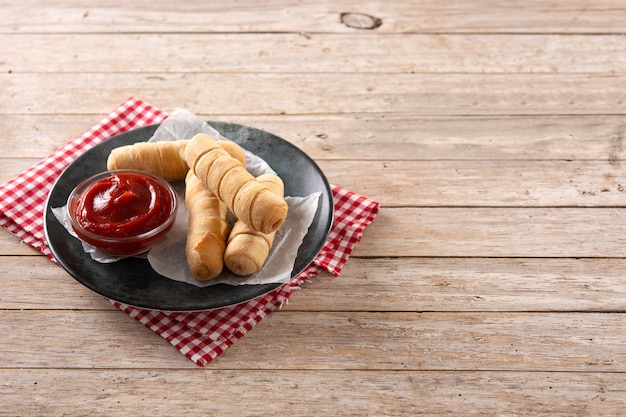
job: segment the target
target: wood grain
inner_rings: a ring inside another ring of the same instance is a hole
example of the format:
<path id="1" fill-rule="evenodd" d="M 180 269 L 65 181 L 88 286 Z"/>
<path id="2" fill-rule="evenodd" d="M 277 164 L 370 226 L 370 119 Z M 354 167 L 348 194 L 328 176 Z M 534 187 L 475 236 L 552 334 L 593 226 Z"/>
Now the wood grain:
<path id="1" fill-rule="evenodd" d="M 478 161 L 491 160 L 507 161 L 512 160 L 535 161 L 570 160 L 598 160 L 609 161 L 615 166 L 624 159 L 624 138 L 626 134 L 626 123 L 623 115 L 535 116 L 421 116 L 411 113 L 371 113 L 274 116 L 233 114 L 215 115 L 200 109 L 196 114 L 204 119 L 243 124 L 273 133 L 297 146 L 315 160 L 368 160 L 383 161 L 466 160 Z M 105 116 L 111 109 L 103 109 L 101 113 L 86 116 L 74 113 L 46 114 L 12 114 L 0 119 L 0 135 L 8 140 L 1 150 L 0 157 L 17 159 L 4 161 L 0 166 L 0 175 L 15 175 L 81 134 Z M 419 169 L 421 162 L 415 162 L 415 168 Z M 327 164 L 327 168 L 332 169 L 333 164 Z M 166 112 L 174 109 L 165 107 Z M 20 164 L 14 167 L 9 164 Z"/>
<path id="2" fill-rule="evenodd" d="M 319 160 L 318 164 L 330 182 L 372 197 L 386 206 L 403 207 L 409 206 L 416 207 L 623 207 L 626 184 L 626 173 L 622 164 L 608 161 L 380 161 L 342 161 L 339 166 L 335 160 Z M 8 180 L 18 173 L 31 167 L 35 160 L 23 159 L 1 159 L 0 180 Z"/>
<path id="3" fill-rule="evenodd" d="M 625 310 L 626 286 L 622 272 L 626 267 L 626 261 L 620 258 L 588 259 L 557 258 L 553 259 L 513 258 L 403 258 L 400 266 L 395 258 L 363 258 L 351 257 L 339 278 L 322 273 L 292 295 L 292 301 L 283 307 L 283 311 L 297 311 L 424 312 L 428 311 L 451 312 L 491 311 L 496 312 L 566 312 L 570 311 L 621 312 Z M 5 274 L 0 282 L 0 310 L 116 310 L 107 300 L 78 283 L 61 268 L 42 256 L 4 256 Z M 45 300 L 40 296 L 46 292 Z"/>
<path id="4" fill-rule="evenodd" d="M 3 255 L 20 255 L 35 256 L 42 255 L 38 251 L 34 249 L 30 246 L 26 244 L 21 242 L 17 237 L 11 234 L 6 230 L 3 227 L 0 231 L 0 249 Z"/>
<path id="5" fill-rule="evenodd" d="M 375 222 L 365 232 L 363 241 L 355 248 L 354 255 L 370 257 L 469 257 L 478 253 L 483 257 L 625 257 L 624 235 L 617 225 L 622 224 L 623 210 L 619 208 L 559 208 L 549 207 L 527 208 L 494 208 L 488 207 L 472 208 L 444 207 L 389 207 L 381 210 Z M 3 231 L 0 240 L 0 247 L 6 246 L 6 253 L 11 255 L 32 254 L 31 248 L 16 246 L 14 237 Z M 602 235 L 601 241 L 595 238 Z M 382 240 L 386 244 L 381 247 Z"/>
<path id="6" fill-rule="evenodd" d="M 12 370 L 0 371 L 0 392 L 7 401 L 6 414 L 61 414 L 70 406 L 74 414 L 88 415 L 115 414 L 123 410 L 138 410 L 147 415 L 174 415 L 184 409 L 189 416 L 223 415 L 240 416 L 275 414 L 292 416 L 331 415 L 337 416 L 378 415 L 446 416 L 459 409 L 467 416 L 504 415 L 513 410 L 528 410 L 529 414 L 564 417 L 589 414 L 619 415 L 626 405 L 622 373 L 480 372 L 441 372 L 397 371 L 392 373 L 365 371 L 270 371 L 186 370 L 166 369 L 144 370 L 55 370 L 27 369 L 17 373 Z M 32 393 L 30 402 L 20 402 L 25 389 Z M 233 387 L 238 387 L 237 401 L 223 399 L 230 397 Z M 275 401 L 267 402 L 268 393 L 280 391 Z M 74 396 L 81 398 L 76 404 L 70 400 Z"/>
<path id="7" fill-rule="evenodd" d="M 436 0 L 422 1 L 418 3 L 395 0 L 383 3 L 373 2 L 355 4 L 349 0 L 332 1 L 328 0 L 304 4 L 295 4 L 288 0 L 240 1 L 234 4 L 211 3 L 199 5 L 195 2 L 177 4 L 175 8 L 166 0 L 152 1 L 149 6 L 118 0 L 86 4 L 76 0 L 64 1 L 62 5 L 51 5 L 40 0 L 29 0 L 7 7 L 0 29 L 6 32 L 30 33 L 35 32 L 51 33 L 60 32 L 84 33 L 99 32 L 160 32 L 165 33 L 214 32 L 313 32 L 354 33 L 360 30 L 342 23 L 341 13 L 355 13 L 382 19 L 382 25 L 375 29 L 377 33 L 509 33 L 586 33 L 590 34 L 607 33 L 623 34 L 625 28 L 623 18 L 626 14 L 623 3 L 616 0 L 597 0 L 576 4 L 561 0 L 547 3 L 540 0 L 526 1 L 522 8 L 506 1 L 458 0 L 442 3 Z"/>
<path id="8" fill-rule="evenodd" d="M 626 173 L 621 164 L 607 161 L 504 161 L 500 160 L 486 161 L 344 161 L 340 166 L 334 161 L 321 161 L 320 165 L 331 182 L 367 195 L 373 196 L 385 206 L 440 207 L 623 207 L 625 202 Z"/>
<path id="9" fill-rule="evenodd" d="M 425 370 L 563 371 L 625 372 L 626 349 L 621 340 L 626 327 L 626 318 L 620 313 L 490 313 L 330 312 L 276 312 L 255 327 L 253 333 L 236 342 L 210 369 L 260 369 Z M 155 334 L 119 311 L 31 311 L 0 311 L 0 329 L 4 335 L 4 367 L 35 368 L 59 367 L 64 368 L 191 368 L 195 366 L 180 355 L 171 355 L 174 348 Z M 105 351 L 115 349 L 118 360 L 111 362 Z M 19 329 L 28 326 L 29 334 L 20 334 Z"/>
<path id="10" fill-rule="evenodd" d="M 0 72 L 49 74 L 53 72 L 96 73 L 131 73 L 160 72 L 185 73 L 208 72 L 226 75 L 236 72 L 260 73 L 456 73 L 498 74 L 505 73 L 549 73 L 621 74 L 626 68 L 626 47 L 620 36 L 554 35 L 545 36 L 523 35 L 436 35 L 408 34 L 380 36 L 364 33 L 335 35 L 323 34 L 190 34 L 186 36 L 164 36 L 160 34 L 96 34 L 81 36 L 24 34 L 10 35 L 0 33 L 0 40 L 9 59 L 0 62 Z M 140 59 L 135 59 L 137 51 L 152 51 Z M 467 50 L 481 50 L 479 54 L 468 55 Z M 120 44 L 133 45 L 132 49 L 119 48 Z M 18 52 L 28 48 L 32 53 L 25 55 Z M 101 59 L 102 56 L 116 56 L 116 59 Z"/>
<path id="11" fill-rule="evenodd" d="M 0 73 L 0 87 L 6 94 L 1 110 L 8 115 L 27 113 L 73 113 L 100 114 L 117 106 L 128 97 L 141 92 L 141 99 L 165 109 L 173 109 L 182 105 L 195 114 L 201 112 L 216 115 L 235 114 L 258 115 L 349 113 L 409 112 L 417 116 L 432 115 L 561 115 L 624 114 L 626 110 L 626 93 L 623 88 L 626 78 L 620 74 L 610 76 L 579 74 L 457 74 L 453 75 L 429 74 L 306 74 L 290 77 L 273 73 L 232 73 L 227 75 L 203 72 L 185 73 L 146 72 L 141 74 L 123 73 L 51 73 L 42 78 L 39 74 Z M 99 94 L 92 94 L 91 88 L 98 85 L 111 85 Z M 180 90 L 187 92 L 184 99 L 170 92 Z M 36 92 L 45 88 L 45 96 Z"/>
<path id="12" fill-rule="evenodd" d="M 625 213 L 619 208 L 460 208 L 450 207 L 419 208 L 408 207 L 404 208 L 383 208 L 375 221 L 365 232 L 365 240 L 353 251 L 356 256 L 378 257 L 382 256 L 465 257 L 478 253 L 485 257 L 624 257 L 626 249 L 624 235 L 619 226 Z M 376 242 L 386 242 L 383 248 Z"/>
<path id="13" fill-rule="evenodd" d="M 499 0 L 339 1 L 244 0 L 236 2 L 138 2 L 114 0 L 48 2 L 26 0 L 0 6 L 0 90 L 0 182 L 5 182 L 87 130 L 131 95 L 169 112 L 181 106 L 206 119 L 239 123 L 269 131 L 298 146 L 318 163 L 330 181 L 381 202 L 381 209 L 338 278 L 324 272 L 302 286 L 281 309 L 268 317 L 202 370 L 159 336 L 118 310 L 106 299 L 79 284 L 61 268 L 5 231 L 0 231 L 0 393 L 3 415 L 181 415 L 402 416 L 473 415 L 616 416 L 625 414 L 626 299 L 624 226 L 626 75 L 626 6 L 617 0 L 508 2 Z"/>

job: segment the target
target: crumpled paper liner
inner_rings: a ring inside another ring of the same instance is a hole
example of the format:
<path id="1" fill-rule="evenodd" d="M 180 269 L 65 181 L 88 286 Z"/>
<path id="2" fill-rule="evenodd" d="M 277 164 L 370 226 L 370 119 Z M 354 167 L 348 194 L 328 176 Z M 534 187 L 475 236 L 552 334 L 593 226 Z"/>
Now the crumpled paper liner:
<path id="1" fill-rule="evenodd" d="M 289 282 L 299 248 L 314 218 L 321 193 L 316 193 L 302 197 L 284 197 L 289 207 L 287 219 L 277 231 L 268 257 L 260 271 L 248 276 L 239 276 L 226 269 L 216 278 L 206 281 L 200 281 L 195 278 L 188 267 L 185 251 L 188 225 L 188 213 L 184 203 L 185 183 L 181 181 L 174 184 L 179 200 L 179 207 L 176 220 L 171 230 L 165 238 L 159 242 L 146 254 L 138 255 L 147 258 L 152 268 L 162 276 L 178 281 L 201 287 L 219 284 L 240 285 L 250 285 Z M 206 122 L 184 109 L 176 109 L 170 115 L 157 129 L 149 141 L 169 141 L 181 139 L 188 139 L 199 133 L 206 133 L 219 140 L 228 140 Z M 275 172 L 264 160 L 245 150 L 247 170 L 255 177 L 262 174 Z M 95 260 L 102 263 L 115 262 L 122 258 L 106 255 L 87 243 L 81 241 L 84 250 Z M 72 236 L 78 238 L 72 229 L 64 206 L 52 209 L 54 215 Z"/>

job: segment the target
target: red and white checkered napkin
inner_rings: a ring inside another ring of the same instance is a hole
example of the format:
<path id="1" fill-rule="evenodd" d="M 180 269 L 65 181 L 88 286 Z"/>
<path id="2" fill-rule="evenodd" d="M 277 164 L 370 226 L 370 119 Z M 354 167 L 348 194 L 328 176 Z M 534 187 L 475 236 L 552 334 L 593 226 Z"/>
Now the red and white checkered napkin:
<path id="1" fill-rule="evenodd" d="M 283 305 L 300 285 L 324 269 L 338 276 L 353 248 L 361 239 L 364 228 L 371 223 L 378 212 L 379 203 L 337 186 L 332 186 L 335 209 L 335 217 L 331 232 L 324 247 L 313 262 L 290 282 L 265 295 L 237 305 L 213 310 L 194 312 L 165 312 L 134 307 L 111 300 L 114 305 L 163 337 L 197 365 L 203 366 L 222 353 L 231 345 L 275 309 Z M 134 128 L 161 122 L 166 118 L 167 114 L 136 98 L 129 98 L 108 116 L 88 131 L 49 156 L 28 170 L 0 186 L 0 225 L 19 238 L 54 260 L 44 236 L 43 215 L 47 196 L 55 181 L 68 165 L 89 148 L 113 136 Z"/>

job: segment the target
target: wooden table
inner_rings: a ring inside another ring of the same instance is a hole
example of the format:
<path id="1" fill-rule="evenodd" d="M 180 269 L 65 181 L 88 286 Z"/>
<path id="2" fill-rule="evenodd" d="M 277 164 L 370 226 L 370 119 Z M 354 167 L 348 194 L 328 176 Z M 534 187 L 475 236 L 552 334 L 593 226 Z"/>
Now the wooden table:
<path id="1" fill-rule="evenodd" d="M 0 415 L 308 415 L 624 415 L 626 411 L 626 161 L 626 5 L 617 0 L 508 2 L 471 0 L 293 2 L 285 0 L 139 2 L 114 0 L 97 2 L 24 0 L 3 2 L 0 12 L 0 147 L 0 182 L 7 181 L 93 125 L 131 95 L 169 112 L 180 106 L 204 117 L 254 126 L 285 138 L 306 152 L 322 167 L 330 181 L 380 202 L 381 210 L 338 279 L 324 273 L 295 293 L 288 305 L 275 312 L 204 369 L 196 366 L 161 338 L 70 277 L 64 270 L 5 231 L 0 232 Z"/>

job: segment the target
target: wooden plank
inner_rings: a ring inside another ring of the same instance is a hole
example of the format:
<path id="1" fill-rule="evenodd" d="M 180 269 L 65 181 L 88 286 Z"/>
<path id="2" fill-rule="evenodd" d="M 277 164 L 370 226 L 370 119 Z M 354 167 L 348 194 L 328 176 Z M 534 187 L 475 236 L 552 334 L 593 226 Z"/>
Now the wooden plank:
<path id="1" fill-rule="evenodd" d="M 624 372 L 626 353 L 622 336 L 626 326 L 625 314 L 599 313 L 499 313 L 367 313 L 309 312 L 298 314 L 280 312 L 271 316 L 254 329 L 253 333 L 238 341 L 226 354 L 222 363 L 232 365 L 240 360 L 241 367 L 250 366 L 272 369 L 283 366 L 298 369 L 367 369 L 466 370 L 569 371 L 585 370 L 591 372 Z M 277 366 L 276 358 L 282 361 Z"/>
<path id="2" fill-rule="evenodd" d="M 0 158 L 0 184 L 3 184 L 23 172 L 27 170 L 40 161 L 40 159 L 28 158 L 21 159 L 11 158 Z"/>
<path id="3" fill-rule="evenodd" d="M 282 308 L 286 311 L 379 311 L 383 312 L 400 311 L 408 312 L 423 311 L 458 312 L 479 311 L 507 311 L 528 312 L 561 311 L 617 312 L 625 310 L 626 288 L 622 271 L 626 270 L 626 259 L 569 259 L 484 258 L 403 258 L 400 267 L 396 258 L 363 259 L 352 256 L 337 279 L 326 272 L 319 275 L 293 294 L 290 303 Z M 73 279 L 60 267 L 42 256 L 23 257 L 3 256 L 0 260 L 4 272 L 0 284 L 0 310 L 45 309 L 56 310 L 116 310 L 113 306 L 101 296 L 84 287 Z"/>
<path id="4" fill-rule="evenodd" d="M 1 152 L 2 157 L 42 159 L 88 130 L 108 114 L 114 110 L 115 106 L 101 114 L 95 115 L 76 114 L 72 115 L 57 115 L 51 116 L 33 115 L 25 116 L 15 115 L 4 117 L 0 120 L 0 132 L 6 135 Z"/>
<path id="5" fill-rule="evenodd" d="M 318 161 L 321 167 L 330 182 L 352 190 L 375 199 L 385 206 L 476 207 L 492 206 L 497 207 L 600 207 L 623 207 L 626 184 L 626 172 L 621 164 L 607 161 L 494 161 L 342 161 L 340 165 L 333 161 Z"/>
<path id="6" fill-rule="evenodd" d="M 616 163 L 624 159 L 624 115 L 564 116 L 422 116 L 411 113 L 378 113 L 264 116 L 230 114 L 217 116 L 200 110 L 198 116 L 206 119 L 243 124 L 273 133 L 296 145 L 315 160 L 407 160 L 565 160 L 602 160 Z M 10 114 L 0 119 L 0 134 L 5 140 L 0 155 L 4 158 L 34 158 L 22 163 L 3 158 L 0 164 L 0 181 L 7 179 L 28 167 L 81 134 L 104 117 L 120 102 L 95 114 Z M 155 101 L 154 105 L 171 112 L 172 107 L 163 107 L 164 103 Z M 185 107 L 186 103 L 181 101 L 177 107 Z"/>
<path id="7" fill-rule="evenodd" d="M 520 207 L 509 208 L 485 207 L 472 208 L 454 207 L 384 207 L 373 224 L 366 229 L 364 241 L 356 248 L 354 254 L 358 256 L 379 257 L 393 256 L 414 257 L 452 256 L 457 257 L 475 256 L 494 257 L 624 257 L 626 253 L 623 234 L 619 225 L 624 211 L 619 208 L 565 208 L 543 207 L 532 208 Z M 3 231 L 0 240 L 0 247 L 9 255 L 32 254 L 29 248 L 19 248 L 14 237 Z M 378 199 L 378 195 L 368 195 L 374 199 Z M 604 236 L 601 241 L 596 236 Z"/>
<path id="8" fill-rule="evenodd" d="M 442 207 L 424 208 L 408 208 L 382 208 L 375 221 L 364 231 L 364 240 L 355 248 L 354 255 L 373 257 L 395 256 L 404 257 L 572 257 L 624 257 L 626 253 L 625 239 L 621 227 L 624 209 L 616 208 L 447 208 Z"/>
<path id="9" fill-rule="evenodd" d="M 291 302 L 282 309 L 290 311 L 430 311 L 536 311 L 604 311 L 608 312 L 625 311 L 626 285 L 622 277 L 626 266 L 624 259 L 570 259 L 486 258 L 402 258 L 401 262 L 393 258 L 363 259 L 351 257 L 339 277 L 334 277 L 329 274 L 321 274 L 293 294 Z"/>
<path id="10" fill-rule="evenodd" d="M 212 365 L 211 369 L 310 369 L 472 371 L 490 370 L 507 371 L 549 371 L 626 372 L 626 350 L 622 336 L 626 328 L 626 315 L 616 313 L 498 313 L 314 312 L 294 312 L 280 311 L 272 314 L 236 343 Z M 0 329 L 4 335 L 2 368 L 190 368 L 196 367 L 159 336 L 119 311 L 82 311 L 0 311 Z M 111 356 L 111 350 L 115 350 L 115 360 Z M 28 327 L 28 332 L 19 331 Z"/>
<path id="11" fill-rule="evenodd" d="M 0 62 L 0 72 L 24 73 L 75 72 L 85 73 L 102 72 L 158 72 L 164 70 L 174 73 L 191 73 L 201 71 L 229 74 L 234 72 L 311 73 L 337 72 L 342 73 L 556 73 L 617 74 L 626 71 L 626 46 L 620 36 L 558 35 L 543 36 L 525 35 L 418 35 L 409 34 L 380 36 L 373 34 L 312 35 L 292 34 L 188 34 L 184 36 L 155 34 L 97 34 L 92 35 L 0 34 L 0 40 L 7 58 Z M 139 60 L 135 59 L 137 48 L 153 51 Z M 119 48 L 119 45 L 133 45 L 135 48 Z M 115 56 L 116 59 L 102 59 L 103 56 Z M 20 54 L 21 50 L 29 50 L 30 54 Z"/>
<path id="12" fill-rule="evenodd" d="M 0 320 L 3 341 L 0 356 L 0 395 L 6 415 L 547 415 L 624 415 L 626 365 L 622 229 L 623 141 L 626 8 L 619 0 L 593 0 L 580 3 L 534 0 L 518 4 L 500 0 L 354 2 L 345 0 L 301 3 L 285 0 L 244 0 L 240 2 L 123 2 L 119 0 L 67 1 L 53 5 L 35 0 L 0 6 L 0 39 L 6 47 L 0 61 L 1 115 L 0 183 L 84 131 L 132 94 L 168 110 L 183 106 L 206 117 L 257 125 L 288 139 L 315 158 L 333 181 L 383 202 L 382 210 L 338 279 L 324 274 L 296 292 L 287 307 L 274 313 L 205 369 L 199 369 L 161 338 L 76 283 L 61 270 L 2 230 L 0 239 Z M 370 31 L 348 27 L 368 19 L 379 18 L 381 26 Z M 128 46 L 137 56 L 115 50 Z M 344 12 L 353 12 L 352 20 L 340 18 Z"/>
<path id="13" fill-rule="evenodd" d="M 59 265 L 42 256 L 12 256 L 7 255 L 0 257 L 0 264 L 2 264 L 3 274 L 0 280 L 0 295 L 0 309 L 38 309 L 117 310 L 114 306 L 103 297 L 80 284 L 74 279 Z"/>
<path id="14" fill-rule="evenodd" d="M 373 19 L 381 19 L 381 25 L 375 28 L 377 33 L 470 32 L 475 33 L 624 33 L 624 3 L 614 0 L 596 0 L 580 5 L 564 1 L 548 2 L 535 0 L 513 5 L 506 1 L 468 1 L 458 0 L 442 3 L 436 0 L 409 2 L 398 0 L 381 3 L 369 2 L 355 6 L 353 1 L 323 1 L 308 3 L 294 3 L 287 0 L 241 1 L 236 3 L 190 2 L 173 5 L 165 0 L 153 1 L 148 5 L 122 1 L 90 2 L 88 6 L 76 0 L 53 5 L 40 0 L 31 0 L 4 6 L 0 30 L 8 33 L 57 32 L 244 32 L 333 32 L 346 33 L 359 32 L 359 27 L 372 27 Z M 352 19 L 342 19 L 341 13 L 356 13 Z"/>
<path id="15" fill-rule="evenodd" d="M 342 161 L 340 165 L 335 161 L 316 161 L 331 183 L 374 198 L 386 206 L 443 207 L 593 207 L 623 207 L 626 184 L 626 168 L 620 164 L 601 161 L 429 161 Z M 19 160 L 9 159 L 0 170 L 9 169 L 6 180 L 21 170 L 27 170 L 32 164 L 32 160 Z"/>
<path id="16" fill-rule="evenodd" d="M 0 328 L 11 332 L 2 348 L 3 363 L 0 367 L 13 367 L 22 362 L 26 367 L 67 368 L 85 367 L 144 368 L 149 367 L 190 368 L 197 367 L 160 336 L 117 309 L 95 310 L 87 312 L 82 310 L 66 311 L 42 310 L 41 306 L 34 310 L 15 311 L 6 315 L 0 314 Z M 114 355 L 116 364 L 111 361 Z M 27 333 L 20 329 L 28 329 Z"/>
<path id="17" fill-rule="evenodd" d="M 143 99 L 165 109 L 184 107 L 193 112 L 217 115 L 234 114 L 263 114 L 267 115 L 300 114 L 408 112 L 416 116 L 425 115 L 559 115 L 626 114 L 626 92 L 622 87 L 626 81 L 624 76 L 528 74 L 460 74 L 451 75 L 429 74 L 304 74 L 292 77 L 270 73 L 239 73 L 231 74 L 197 73 L 174 74 L 170 73 L 87 73 L 13 74 L 1 73 L 0 87 L 6 94 L 0 109 L 6 115 L 29 113 L 81 113 L 106 114 L 131 95 L 140 93 Z M 98 87 L 99 94 L 93 94 L 92 88 Z M 39 94 L 45 87 L 46 95 Z"/>
<path id="18" fill-rule="evenodd" d="M 322 372 L 258 370 L 236 371 L 200 371 L 163 369 L 134 371 L 124 370 L 13 370 L 0 371 L 0 391 L 2 395 L 4 412 L 8 415 L 58 415 L 67 413 L 75 415 L 117 414 L 134 415 L 180 415 L 197 416 L 218 415 L 239 416 L 262 415 L 319 416 L 389 415 L 434 416 L 452 415 L 482 416 L 486 415 L 525 414 L 567 417 L 574 415 L 620 415 L 626 405 L 623 383 L 624 374 L 616 373 L 593 374 L 572 372 L 562 373 L 539 372 L 533 373 L 457 372 L 442 373 L 401 371 L 391 373 L 371 371 L 326 371 Z M 237 387 L 237 400 L 231 401 L 233 387 Z M 24 401 L 24 392 L 30 392 L 29 401 Z"/>
<path id="19" fill-rule="evenodd" d="M 539 207 L 535 208 L 517 207 L 508 208 L 488 207 L 465 208 L 461 207 L 383 207 L 376 219 L 364 232 L 364 238 L 352 253 L 356 256 L 377 257 L 599 257 L 621 258 L 626 256 L 626 246 L 620 225 L 624 214 L 622 208 L 567 208 Z M 16 238 L 4 231 L 0 235 L 0 250 L 7 255 L 33 255 L 35 251 L 24 245 L 19 245 Z M 369 198 L 377 199 L 376 194 Z"/>
<path id="20" fill-rule="evenodd" d="M 41 253 L 27 245 L 23 243 L 15 236 L 11 234 L 6 230 L 0 226 L 0 253 L 3 255 L 14 255 L 31 256 L 35 256 Z"/>

